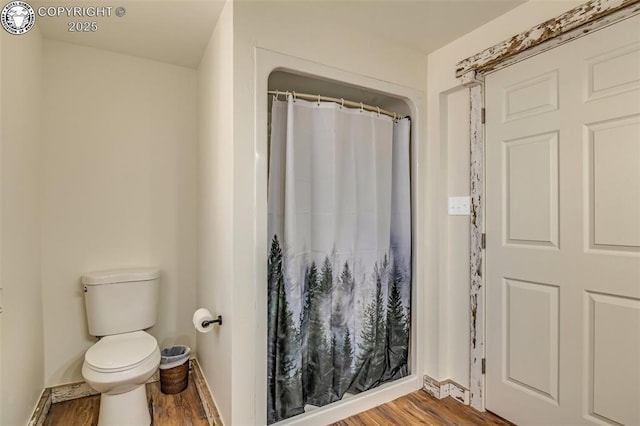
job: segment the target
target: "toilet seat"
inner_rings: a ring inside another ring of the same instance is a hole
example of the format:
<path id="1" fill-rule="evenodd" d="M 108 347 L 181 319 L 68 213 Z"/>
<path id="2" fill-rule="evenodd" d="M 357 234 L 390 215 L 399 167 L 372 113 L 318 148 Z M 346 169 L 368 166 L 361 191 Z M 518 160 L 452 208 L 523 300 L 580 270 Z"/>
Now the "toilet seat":
<path id="1" fill-rule="evenodd" d="M 143 331 L 133 332 L 109 336 L 105 336 L 88 350 L 85 355 L 85 364 L 93 371 L 105 373 L 114 373 L 135 368 L 146 362 L 149 358 L 153 357 L 158 349 L 157 341 L 154 337 Z"/>

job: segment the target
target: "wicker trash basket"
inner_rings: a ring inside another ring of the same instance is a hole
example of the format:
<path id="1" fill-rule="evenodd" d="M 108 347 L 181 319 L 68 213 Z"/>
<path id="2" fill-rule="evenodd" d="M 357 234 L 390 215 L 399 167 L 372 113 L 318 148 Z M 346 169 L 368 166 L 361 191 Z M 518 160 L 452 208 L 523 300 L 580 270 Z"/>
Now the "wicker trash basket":
<path id="1" fill-rule="evenodd" d="M 175 346 L 163 349 L 161 352 L 160 377 L 161 391 L 166 394 L 176 394 L 181 392 L 186 389 L 188 385 L 189 367 L 189 360 L 190 348 L 187 346 Z"/>

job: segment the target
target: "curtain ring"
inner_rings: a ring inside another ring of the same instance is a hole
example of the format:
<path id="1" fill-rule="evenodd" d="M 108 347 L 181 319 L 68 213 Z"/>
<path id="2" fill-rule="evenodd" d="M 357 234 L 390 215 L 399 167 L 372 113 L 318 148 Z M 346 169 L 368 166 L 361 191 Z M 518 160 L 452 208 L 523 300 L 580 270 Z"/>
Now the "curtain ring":
<path id="1" fill-rule="evenodd" d="M 296 102 L 296 92 L 294 91 L 292 91 L 293 95 L 293 102 Z"/>
<path id="2" fill-rule="evenodd" d="M 321 102 L 321 98 L 320 94 L 318 94 L 317 104 L 319 107 Z"/>
<path id="3" fill-rule="evenodd" d="M 344 98 L 341 98 L 341 108 L 345 107 L 344 106 Z"/>
<path id="4" fill-rule="evenodd" d="M 397 116 L 397 115 L 394 111 L 393 116 L 394 120 L 396 120 Z"/>
<path id="5" fill-rule="evenodd" d="M 363 102 L 360 102 L 360 112 L 363 112 L 364 110 Z"/>
<path id="6" fill-rule="evenodd" d="M 380 108 L 378 105 L 377 110 L 377 114 L 379 118 L 380 115 Z"/>
<path id="7" fill-rule="evenodd" d="M 276 92 L 273 99 L 274 102 L 278 100 L 280 99 L 278 99 L 279 95 L 279 92 L 276 88 Z"/>

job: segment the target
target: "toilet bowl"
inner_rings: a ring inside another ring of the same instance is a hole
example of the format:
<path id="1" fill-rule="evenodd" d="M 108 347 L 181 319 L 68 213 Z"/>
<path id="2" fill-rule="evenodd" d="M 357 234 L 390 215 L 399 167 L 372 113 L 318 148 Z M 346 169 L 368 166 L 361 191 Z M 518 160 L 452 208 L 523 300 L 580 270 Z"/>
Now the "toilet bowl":
<path id="1" fill-rule="evenodd" d="M 97 391 L 101 393 L 100 408 L 98 422 L 98 426 L 125 425 L 151 425 L 151 419 L 146 398 L 145 383 L 156 371 L 160 363 L 161 356 L 156 339 L 145 331 L 136 331 L 103 337 L 86 352 L 82 370 L 82 374 L 87 384 Z"/>

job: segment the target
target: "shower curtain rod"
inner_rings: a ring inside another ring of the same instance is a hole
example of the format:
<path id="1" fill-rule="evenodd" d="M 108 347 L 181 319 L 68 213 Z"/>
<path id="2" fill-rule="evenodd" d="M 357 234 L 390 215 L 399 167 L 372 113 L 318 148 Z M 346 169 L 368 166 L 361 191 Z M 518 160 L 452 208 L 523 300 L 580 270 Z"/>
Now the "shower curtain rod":
<path id="1" fill-rule="evenodd" d="M 274 99 L 277 99 L 280 94 L 285 95 L 292 94 L 294 99 L 299 98 L 311 100 L 333 102 L 341 105 L 342 106 L 352 107 L 373 112 L 391 117 L 395 119 L 401 119 L 405 117 L 397 113 L 382 109 L 380 107 L 368 105 L 361 102 L 350 101 L 343 98 L 338 98 L 302 93 L 298 93 L 294 91 L 290 91 L 268 90 L 268 94 L 274 95 Z"/>

